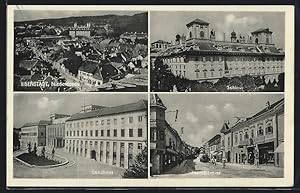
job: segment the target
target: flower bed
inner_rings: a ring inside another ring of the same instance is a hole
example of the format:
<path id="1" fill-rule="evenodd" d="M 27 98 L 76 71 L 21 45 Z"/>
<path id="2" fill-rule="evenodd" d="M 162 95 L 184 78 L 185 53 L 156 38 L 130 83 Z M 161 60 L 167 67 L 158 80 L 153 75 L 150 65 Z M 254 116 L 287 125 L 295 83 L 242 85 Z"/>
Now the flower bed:
<path id="1" fill-rule="evenodd" d="M 60 164 L 62 162 L 58 161 L 43 157 L 44 156 L 37 156 L 33 154 L 29 153 L 25 153 L 23 154 L 22 154 L 16 157 L 19 159 L 31 165 L 40 166 L 44 166 Z"/>

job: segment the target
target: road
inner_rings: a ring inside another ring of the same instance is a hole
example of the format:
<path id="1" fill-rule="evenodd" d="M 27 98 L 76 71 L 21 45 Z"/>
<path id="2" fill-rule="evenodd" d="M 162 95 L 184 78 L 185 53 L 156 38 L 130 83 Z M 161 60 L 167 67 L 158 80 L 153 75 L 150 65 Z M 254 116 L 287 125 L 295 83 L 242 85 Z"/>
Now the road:
<path id="1" fill-rule="evenodd" d="M 219 163 L 216 165 L 209 163 L 204 163 L 199 161 L 199 157 L 198 159 L 193 160 L 194 164 L 192 172 L 185 173 L 179 174 L 171 174 L 168 172 L 169 174 L 157 175 L 153 177 L 156 178 L 258 178 L 256 177 L 263 178 L 274 178 L 283 177 L 283 168 L 279 168 L 274 166 L 261 166 L 258 168 L 252 165 L 234 164 L 227 164 L 225 168 Z M 178 168 L 176 168 L 176 171 L 178 171 Z M 183 167 L 182 170 L 184 170 Z"/>
<path id="2" fill-rule="evenodd" d="M 13 165 L 13 176 L 16 178 L 105 178 L 109 179 L 116 178 L 121 178 L 125 170 L 122 168 L 100 163 L 90 159 L 82 157 L 67 153 L 62 153 L 62 151 L 56 151 L 56 155 L 57 154 L 68 159 L 69 163 L 66 165 L 59 167 L 43 169 L 41 168 L 31 168 L 21 164 L 14 160 Z"/>

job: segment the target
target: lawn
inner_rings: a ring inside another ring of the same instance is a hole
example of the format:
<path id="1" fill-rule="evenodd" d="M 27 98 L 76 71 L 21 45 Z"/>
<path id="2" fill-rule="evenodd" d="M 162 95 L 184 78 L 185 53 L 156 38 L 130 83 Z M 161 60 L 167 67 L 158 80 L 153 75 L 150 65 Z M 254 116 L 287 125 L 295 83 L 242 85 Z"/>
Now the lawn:
<path id="1" fill-rule="evenodd" d="M 16 157 L 19 159 L 32 165 L 40 166 L 44 166 L 51 165 L 59 164 L 60 162 L 54 160 L 48 159 L 44 157 L 40 156 L 36 156 L 33 154 L 27 153 L 23 153 L 25 154 L 22 154 Z"/>

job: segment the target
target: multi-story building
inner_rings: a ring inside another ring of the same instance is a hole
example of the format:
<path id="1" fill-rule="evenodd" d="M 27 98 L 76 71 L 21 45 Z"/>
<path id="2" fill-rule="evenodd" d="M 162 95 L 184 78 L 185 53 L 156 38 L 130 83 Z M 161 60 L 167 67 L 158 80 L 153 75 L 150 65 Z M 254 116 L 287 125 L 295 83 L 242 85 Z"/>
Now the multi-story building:
<path id="1" fill-rule="evenodd" d="M 88 23 L 84 26 L 81 26 L 77 25 L 77 22 L 75 22 L 73 27 L 69 29 L 69 35 L 72 37 L 90 37 L 91 35 L 91 25 L 92 24 Z"/>
<path id="2" fill-rule="evenodd" d="M 144 99 L 137 102 L 113 107 L 105 107 L 89 111 L 81 112 L 73 115 L 66 121 L 65 134 L 65 150 L 70 153 L 96 160 L 99 162 L 117 166 L 119 167 L 128 168 L 133 164 L 134 157 L 146 146 L 147 138 L 147 107 L 148 103 Z"/>
<path id="3" fill-rule="evenodd" d="M 232 134 L 233 132 L 232 157 L 231 162 L 236 163 L 245 163 L 254 164 L 255 154 L 258 150 L 259 160 L 259 164 L 270 164 L 278 166 L 283 166 L 283 153 L 274 153 L 275 149 L 283 142 L 284 136 L 284 98 L 272 104 L 267 103 L 267 107 L 260 111 L 254 115 L 236 123 L 231 129 Z"/>
<path id="4" fill-rule="evenodd" d="M 65 141 L 65 123 L 68 118 L 70 118 L 70 115 L 57 114 L 53 114 L 49 116 L 50 122 L 50 124 L 46 126 L 46 145 L 49 147 L 53 147 L 60 148 L 64 147 Z"/>
<path id="5" fill-rule="evenodd" d="M 164 156 L 166 148 L 166 142 L 165 131 L 166 127 L 165 114 L 166 108 L 162 101 L 157 94 L 154 94 L 150 95 L 150 158 L 151 174 L 159 174 L 163 172 L 164 160 Z"/>
<path id="6" fill-rule="evenodd" d="M 216 40 L 215 31 L 209 29 L 209 23 L 200 19 L 196 19 L 186 25 L 187 31 L 186 40 L 182 41 L 177 37 L 178 43 L 168 48 L 159 54 L 159 58 L 168 66 L 175 76 L 183 77 L 192 80 L 204 81 L 207 80 L 215 82 L 222 77 L 230 77 L 247 75 L 264 77 L 267 84 L 270 80 L 270 82 L 278 81 L 278 77 L 280 73 L 284 73 L 284 60 L 285 54 L 282 49 L 276 47 L 272 40 L 272 33 L 269 28 L 253 31 L 250 36 L 246 37 L 241 35 L 238 36 L 236 32 L 231 33 L 230 41 L 227 41 L 224 33 L 224 38 L 222 41 Z"/>
<path id="7" fill-rule="evenodd" d="M 211 160 L 213 157 L 218 158 L 220 157 L 222 153 L 221 148 L 221 136 L 222 135 L 218 134 L 214 136 L 208 141 L 209 152 L 208 156 L 209 156 Z M 219 158 L 218 161 L 220 160 Z"/>
<path id="8" fill-rule="evenodd" d="M 150 97 L 150 167 L 151 175 L 160 174 L 164 172 L 169 170 L 180 163 L 194 153 L 193 147 L 187 144 L 183 141 L 178 133 L 165 119 L 165 112 L 167 108 L 157 94 L 151 94 Z"/>
<path id="9" fill-rule="evenodd" d="M 32 145 L 30 146 L 32 147 L 37 146 L 45 146 L 46 144 L 46 127 L 50 122 L 45 120 L 41 120 L 41 121 L 34 123 L 28 123 L 24 124 L 21 128 L 20 136 L 20 148 L 22 149 L 26 149 L 28 144 Z"/>
<path id="10" fill-rule="evenodd" d="M 225 157 L 226 161 L 227 162 L 231 162 L 231 156 L 232 138 L 233 140 L 232 135 L 231 128 L 230 128 L 228 123 L 224 123 L 221 130 L 220 129 L 221 135 L 221 144 L 222 158 Z"/>

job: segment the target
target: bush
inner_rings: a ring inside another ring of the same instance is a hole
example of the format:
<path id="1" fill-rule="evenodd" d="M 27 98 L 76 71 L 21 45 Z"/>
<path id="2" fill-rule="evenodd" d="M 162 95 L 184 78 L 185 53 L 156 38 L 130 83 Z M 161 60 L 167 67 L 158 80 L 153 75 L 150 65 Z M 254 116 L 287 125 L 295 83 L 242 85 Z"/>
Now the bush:
<path id="1" fill-rule="evenodd" d="M 147 145 L 142 151 L 141 153 L 140 153 L 135 157 L 133 165 L 126 169 L 123 175 L 123 178 L 147 178 L 148 176 L 148 152 Z"/>

